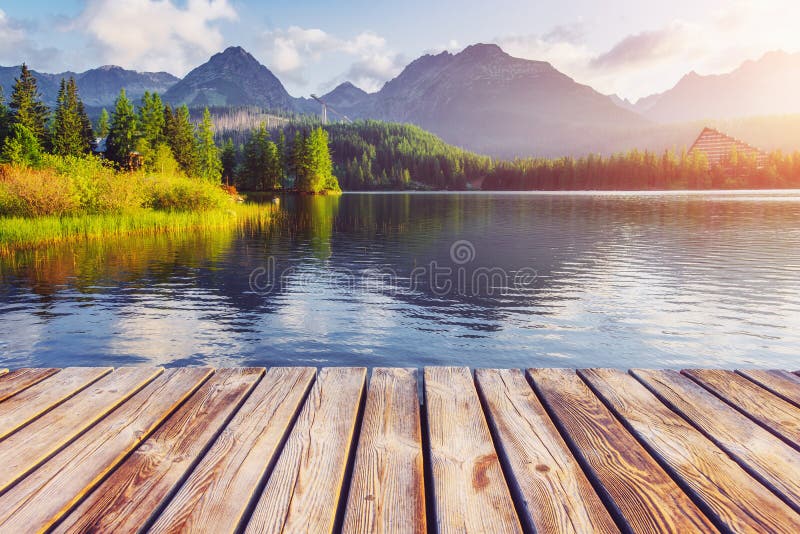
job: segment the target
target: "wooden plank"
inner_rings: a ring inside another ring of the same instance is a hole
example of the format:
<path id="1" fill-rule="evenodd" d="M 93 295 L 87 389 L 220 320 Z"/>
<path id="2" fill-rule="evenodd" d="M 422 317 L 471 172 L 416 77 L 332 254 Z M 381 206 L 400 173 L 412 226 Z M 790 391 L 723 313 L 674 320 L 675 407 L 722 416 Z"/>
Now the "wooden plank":
<path id="1" fill-rule="evenodd" d="M 567 435 L 573 450 L 580 458 L 633 532 L 712 532 L 717 529 L 685 493 L 591 391 L 573 370 L 557 369 L 531 369 L 527 372 L 534 382 L 534 387 Z"/>
<path id="2" fill-rule="evenodd" d="M 683 372 L 746 416 L 762 425 L 774 434 L 785 439 L 791 445 L 800 449 L 800 409 L 744 377 L 731 371 L 710 369 L 688 369 Z"/>
<path id="3" fill-rule="evenodd" d="M 795 406 L 800 407 L 800 377 L 794 374 L 781 370 L 737 370 L 736 372 L 757 383 Z"/>
<path id="4" fill-rule="evenodd" d="M 210 534 L 221 532 L 233 532 L 241 522 L 273 464 L 314 377 L 314 368 L 273 368 L 269 370 L 187 479 L 151 528 L 149 532 L 206 532 Z"/>
<path id="5" fill-rule="evenodd" d="M 56 373 L 60 370 L 56 368 L 22 368 L 0 376 L 0 402 L 5 400 Z"/>
<path id="6" fill-rule="evenodd" d="M 21 532 L 42 531 L 50 528 L 106 476 L 167 417 L 201 385 L 213 371 L 209 369 L 197 368 L 168 369 L 112 413 L 0 497 L 0 532 Z"/>
<path id="7" fill-rule="evenodd" d="M 376 368 L 372 371 L 343 527 L 344 533 L 396 533 L 422 534 L 427 533 L 423 473 L 423 456 L 421 444 L 420 407 L 417 389 L 416 369 Z"/>
<path id="8" fill-rule="evenodd" d="M 364 388 L 366 368 L 325 368 L 321 372 L 308 397 L 245 530 L 249 533 L 294 532 L 332 532 L 339 503 L 356 422 Z"/>
<path id="9" fill-rule="evenodd" d="M 521 519 L 527 530 L 543 532 L 620 532 L 613 520 L 522 373 L 516 369 L 478 369 L 475 374 L 478 390 L 484 405 L 488 422 L 493 431 L 497 450 L 511 474 L 508 483 L 517 501 Z"/>
<path id="10" fill-rule="evenodd" d="M 425 400 L 429 438 L 436 528 L 440 533 L 461 532 L 486 532 L 501 533 L 522 531 L 480 403 L 470 371 L 464 367 L 427 367 L 425 371 Z"/>
<path id="11" fill-rule="evenodd" d="M 710 514 L 718 525 L 736 532 L 779 532 L 788 534 L 800 531 L 800 516 L 768 489 L 750 476 L 725 453 L 681 417 L 666 406 L 632 376 L 612 369 L 592 369 L 578 371 L 594 391 L 626 426 L 673 477 L 679 479 L 683 488 L 693 496 L 696 502 L 703 502 L 704 510 Z"/>
<path id="12" fill-rule="evenodd" d="M 800 453 L 772 434 L 688 378 L 675 371 L 661 371 L 635 370 L 634 374 L 644 382 L 664 402 L 735 459 L 753 476 L 782 497 L 796 511 L 800 512 Z"/>
<path id="13" fill-rule="evenodd" d="M 111 367 L 93 368 L 84 368 L 77 367 L 64 369 L 50 378 L 33 385 L 4 402 L 0 411 L 0 440 L 95 382 L 112 371 Z"/>
<path id="14" fill-rule="evenodd" d="M 59 450 L 135 393 L 162 372 L 163 368 L 120 368 L 100 380 L 0 442 L 0 464 L 3 468 L 0 472 L 0 493 Z"/>
<path id="15" fill-rule="evenodd" d="M 135 532 L 149 523 L 164 505 L 246 397 L 264 372 L 263 368 L 220 369 L 149 438 L 140 446 L 56 528 L 54 532 Z"/>

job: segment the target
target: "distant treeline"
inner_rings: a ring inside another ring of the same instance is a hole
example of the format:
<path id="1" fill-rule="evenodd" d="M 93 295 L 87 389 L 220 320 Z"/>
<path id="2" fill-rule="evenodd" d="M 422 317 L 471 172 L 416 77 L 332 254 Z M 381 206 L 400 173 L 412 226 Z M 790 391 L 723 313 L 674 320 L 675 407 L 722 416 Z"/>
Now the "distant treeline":
<path id="1" fill-rule="evenodd" d="M 703 153 L 676 152 L 668 150 L 660 153 L 636 150 L 610 156 L 590 155 L 580 158 L 528 158 L 509 161 L 496 160 L 449 145 L 436 136 L 415 126 L 375 121 L 358 121 L 351 124 L 337 123 L 324 126 L 329 135 L 334 171 L 344 190 L 403 189 L 421 187 L 433 189 L 464 190 L 475 184 L 486 190 L 640 190 L 776 188 L 800 188 L 800 152 L 785 154 L 779 151 L 770 153 L 764 165 L 758 165 L 756 159 L 735 152 L 718 164 L 710 165 Z M 312 120 L 297 120 L 271 132 L 279 147 L 299 132 L 307 131 L 316 123 Z"/>
<path id="2" fill-rule="evenodd" d="M 678 154 L 668 150 L 659 155 L 652 152 L 633 150 L 627 153 L 604 157 L 593 155 L 581 158 L 541 159 L 537 158 L 521 159 L 510 162 L 497 162 L 485 178 L 482 188 L 486 190 L 616 190 L 745 189 L 800 188 L 800 152 L 785 154 L 778 151 L 771 153 L 765 165 L 759 165 L 755 158 L 733 153 L 720 163 L 711 166 L 703 153 L 688 154 L 684 151 Z"/>

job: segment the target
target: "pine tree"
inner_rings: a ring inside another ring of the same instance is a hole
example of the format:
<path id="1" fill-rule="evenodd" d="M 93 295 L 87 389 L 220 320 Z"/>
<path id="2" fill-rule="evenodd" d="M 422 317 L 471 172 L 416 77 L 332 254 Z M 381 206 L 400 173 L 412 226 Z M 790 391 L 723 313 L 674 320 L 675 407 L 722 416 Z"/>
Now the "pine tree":
<path id="1" fill-rule="evenodd" d="M 87 153 L 91 146 L 91 127 L 89 123 L 89 136 L 86 132 L 88 118 L 78 95 L 76 83 L 72 77 L 66 82 L 62 77 L 60 84 L 51 135 L 51 144 L 53 153 L 62 156 L 79 156 Z"/>
<path id="2" fill-rule="evenodd" d="M 152 94 L 147 91 L 143 94 L 142 104 L 139 110 L 139 128 L 142 136 L 148 143 L 150 147 L 154 148 L 164 141 L 165 115 L 165 111 L 164 106 L 160 97 L 157 92 Z"/>
<path id="3" fill-rule="evenodd" d="M 280 129 L 279 136 L 277 144 L 278 153 L 280 161 L 281 175 L 281 187 L 284 187 L 283 181 L 288 173 L 289 172 L 287 160 L 288 160 L 286 141 L 286 137 L 283 129 Z"/>
<path id="4" fill-rule="evenodd" d="M 222 175 L 222 164 L 220 158 L 220 152 L 214 141 L 214 126 L 207 106 L 204 111 L 202 120 L 198 128 L 198 136 L 196 146 L 196 153 L 195 158 L 197 175 L 204 180 L 214 183 L 219 183 Z"/>
<path id="5" fill-rule="evenodd" d="M 103 108 L 100 115 L 98 123 L 97 133 L 100 138 L 104 138 L 108 135 L 109 131 L 109 115 L 107 109 Z"/>
<path id="6" fill-rule="evenodd" d="M 21 68 L 20 76 L 15 81 L 9 106 L 13 113 L 12 123 L 22 125 L 35 135 L 41 145 L 46 145 L 48 141 L 47 123 L 50 111 L 42 101 L 39 91 L 37 81 L 24 63 Z"/>
<path id="7" fill-rule="evenodd" d="M 318 193 L 329 190 L 336 191 L 340 190 L 338 181 L 333 174 L 333 167 L 329 149 L 327 132 L 320 127 L 311 130 L 310 135 L 301 139 L 299 147 L 295 147 L 296 158 L 295 163 L 297 178 L 295 185 L 298 190 L 313 193 Z M 385 169 L 382 174 L 385 178 Z"/>
<path id="8" fill-rule="evenodd" d="M 272 141 L 266 128 L 263 124 L 254 131 L 244 148 L 244 160 L 241 173 L 245 187 L 260 190 L 278 189 L 282 186 L 283 174 L 277 145 Z"/>
<path id="9" fill-rule="evenodd" d="M 124 89 L 122 89 L 115 103 L 115 109 L 113 113 L 106 144 L 106 157 L 118 165 L 124 167 L 129 165 L 130 154 L 135 151 L 137 139 L 137 122 L 133 104 L 127 97 Z"/>
<path id="10" fill-rule="evenodd" d="M 299 189 L 299 183 L 302 179 L 301 176 L 304 175 L 306 166 L 306 152 L 305 148 L 306 138 L 300 131 L 296 131 L 288 160 L 288 166 L 294 178 L 294 187 Z"/>
<path id="11" fill-rule="evenodd" d="M 237 156 L 236 149 L 231 139 L 227 139 L 223 146 L 221 154 L 222 174 L 222 179 L 227 185 L 233 180 L 236 164 Z"/>
<path id="12" fill-rule="evenodd" d="M 175 119 L 173 109 L 169 104 L 164 104 L 164 135 L 168 143 L 170 139 L 174 136 L 175 130 Z"/>
<path id="13" fill-rule="evenodd" d="M 5 103 L 5 99 L 3 90 L 1 85 L 0 88 L 0 147 L 7 136 L 8 136 L 10 124 L 10 113 Z"/>
<path id="14" fill-rule="evenodd" d="M 95 148 L 96 144 L 96 140 L 92 124 L 84 105 L 82 101 L 78 97 L 78 113 L 81 123 L 81 135 L 84 146 L 87 147 L 88 152 Z"/>
<path id="15" fill-rule="evenodd" d="M 195 175 L 195 143 L 194 128 L 191 122 L 188 107 L 184 104 L 175 112 L 170 108 L 165 109 L 165 131 L 167 142 L 172 150 L 173 155 L 183 171 L 190 175 Z"/>

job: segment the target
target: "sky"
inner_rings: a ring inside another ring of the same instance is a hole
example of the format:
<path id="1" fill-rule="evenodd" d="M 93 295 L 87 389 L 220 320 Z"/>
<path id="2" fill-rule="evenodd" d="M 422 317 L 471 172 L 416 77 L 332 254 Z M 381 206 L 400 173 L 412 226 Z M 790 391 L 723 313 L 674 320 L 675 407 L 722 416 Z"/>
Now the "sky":
<path id="1" fill-rule="evenodd" d="M 769 50 L 800 52 L 800 0 L 634 0 L 563 0 L 551 2 L 523 0 L 416 0 L 390 1 L 342 0 L 333 1 L 177 0 L 0 0 L 0 66 L 17 65 L 24 61 L 33 69 L 45 72 L 81 71 L 108 63 L 142 71 L 167 71 L 180 77 L 228 46 L 241 45 L 279 77 L 293 97 L 325 92 L 347 79 L 368 91 L 376 91 L 412 60 L 426 53 L 456 52 L 476 42 L 496 43 L 512 56 L 547 61 L 578 81 L 607 94 L 616 94 L 632 100 L 668 89 L 691 70 L 704 74 L 728 73 L 747 59 L 757 59 Z"/>

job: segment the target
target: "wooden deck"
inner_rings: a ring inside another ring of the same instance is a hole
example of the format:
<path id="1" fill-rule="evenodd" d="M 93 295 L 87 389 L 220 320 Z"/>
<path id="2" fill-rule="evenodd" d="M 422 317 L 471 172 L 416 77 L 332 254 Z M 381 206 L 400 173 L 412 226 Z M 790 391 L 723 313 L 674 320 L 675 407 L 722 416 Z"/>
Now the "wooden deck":
<path id="1" fill-rule="evenodd" d="M 528 371 L 442 367 L 423 370 L 378 368 L 370 374 L 362 368 L 243 368 L 214 370 L 203 368 L 132 368 L 0 369 L 0 533 L 43 532 L 347 532 L 477 532 L 800 532 L 800 376 L 786 371 L 721 370 L 651 371 L 532 369 Z"/>

